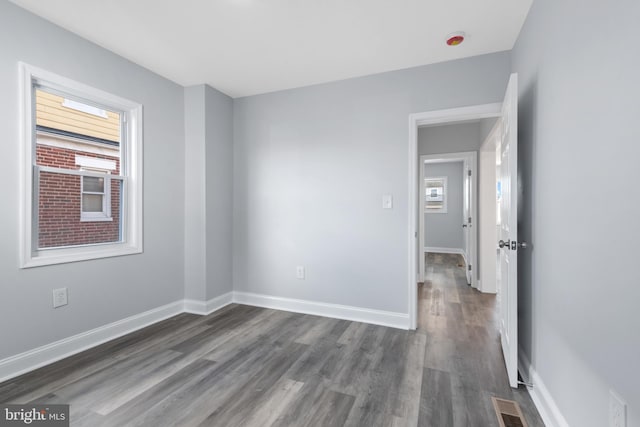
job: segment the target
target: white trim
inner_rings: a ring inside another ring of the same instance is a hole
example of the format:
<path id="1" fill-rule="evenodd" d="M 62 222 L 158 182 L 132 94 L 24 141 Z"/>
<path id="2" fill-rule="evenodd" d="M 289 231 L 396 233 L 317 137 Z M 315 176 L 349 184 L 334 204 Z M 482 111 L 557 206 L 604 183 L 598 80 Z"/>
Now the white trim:
<path id="1" fill-rule="evenodd" d="M 17 65 L 19 70 L 20 138 L 23 146 L 21 150 L 20 211 L 20 240 L 19 244 L 20 256 L 20 268 L 25 268 L 115 256 L 143 253 L 143 156 L 143 133 L 142 124 L 143 114 L 142 105 L 21 62 Z M 95 101 L 96 107 L 107 106 L 122 112 L 122 139 L 126 142 L 122 148 L 121 174 L 127 178 L 123 183 L 122 196 L 126 207 L 121 214 L 123 242 L 77 247 L 70 247 L 51 250 L 37 250 L 38 244 L 35 238 L 37 227 L 37 212 L 33 211 L 33 196 L 34 192 L 33 171 L 36 135 L 32 110 L 33 99 L 32 92 L 34 81 L 46 85 L 48 88 Z"/>
<path id="2" fill-rule="evenodd" d="M 99 345 L 106 342 L 174 316 L 183 312 L 183 301 L 181 300 L 163 306 L 152 309 L 70 337 L 0 360 L 0 382 L 10 379 Z"/>
<path id="3" fill-rule="evenodd" d="M 116 170 L 116 160 L 111 160 L 84 156 L 76 154 L 75 157 L 75 164 L 79 166 L 84 167 L 95 169 L 101 169 L 107 171 L 112 171 Z"/>
<path id="4" fill-rule="evenodd" d="M 119 156 L 119 147 L 112 146 L 101 143 L 94 142 L 66 136 L 64 137 L 46 132 L 37 130 L 36 132 L 38 145 L 42 145 L 66 149 L 77 151 L 81 151 L 96 154 L 114 157 Z"/>
<path id="5" fill-rule="evenodd" d="M 85 104 L 74 100 L 65 98 L 63 101 L 62 106 L 71 109 L 95 116 L 107 119 L 108 117 L 106 111 L 97 107 L 90 105 Z"/>
<path id="6" fill-rule="evenodd" d="M 570 427 L 536 370 L 531 364 L 520 347 L 519 354 L 519 370 L 525 381 L 531 383 L 534 387 L 527 387 L 528 392 L 546 427 Z"/>
<path id="7" fill-rule="evenodd" d="M 456 248 L 433 247 L 432 247 L 424 247 L 424 252 L 427 253 L 434 253 L 453 254 L 457 254 L 462 255 L 466 260 L 466 255 L 464 251 L 464 249 Z"/>
<path id="8" fill-rule="evenodd" d="M 245 292 L 239 292 L 235 291 L 233 294 L 233 302 L 248 305 L 300 313 L 354 321 L 402 329 L 409 329 L 408 315 L 404 313 L 391 312 L 336 304 L 316 302 L 312 301 L 288 298 Z"/>
<path id="9" fill-rule="evenodd" d="M 452 123 L 469 120 L 476 120 L 500 116 L 502 103 L 487 104 L 410 114 L 408 120 L 408 180 L 409 195 L 408 200 L 408 226 L 407 235 L 408 251 L 407 278 L 409 329 L 417 329 L 417 288 L 415 280 L 416 273 L 423 275 L 418 272 L 417 260 L 419 248 L 417 242 L 418 229 L 417 215 L 418 209 L 416 208 L 417 198 L 418 171 L 416 170 L 418 163 L 418 143 L 417 139 L 418 133 L 418 126 L 422 126 L 435 124 Z"/>
<path id="10" fill-rule="evenodd" d="M 208 315 L 232 303 L 233 303 L 233 292 L 228 292 L 207 301 L 201 301 L 189 299 L 184 299 L 184 312 L 193 314 L 204 315 Z"/>

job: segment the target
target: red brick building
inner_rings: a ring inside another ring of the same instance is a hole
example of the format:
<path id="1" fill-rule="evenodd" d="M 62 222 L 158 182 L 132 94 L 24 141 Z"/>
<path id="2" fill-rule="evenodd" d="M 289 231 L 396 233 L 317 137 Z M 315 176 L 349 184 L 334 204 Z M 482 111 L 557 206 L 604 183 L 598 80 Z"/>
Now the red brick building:
<path id="1" fill-rule="evenodd" d="M 50 93 L 38 90 L 36 94 L 36 154 L 38 195 L 38 248 L 47 248 L 121 241 L 121 181 L 110 177 L 120 175 L 120 117 L 118 113 L 107 111 Z"/>

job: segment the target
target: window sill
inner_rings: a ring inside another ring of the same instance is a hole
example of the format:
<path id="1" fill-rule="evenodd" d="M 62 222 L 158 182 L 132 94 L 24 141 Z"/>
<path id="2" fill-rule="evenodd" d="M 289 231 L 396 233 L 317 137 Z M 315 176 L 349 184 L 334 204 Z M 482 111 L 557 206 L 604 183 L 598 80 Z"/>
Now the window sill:
<path id="1" fill-rule="evenodd" d="M 81 217 L 80 222 L 108 222 L 113 221 L 113 218 L 111 217 Z"/>
<path id="2" fill-rule="evenodd" d="M 28 268 L 67 263 L 105 258 L 129 255 L 138 254 L 143 252 L 142 245 L 137 245 L 122 243 L 111 243 L 109 244 L 102 244 L 81 246 L 65 248 L 47 249 L 39 250 L 37 254 L 26 258 L 21 264 L 21 268 Z"/>

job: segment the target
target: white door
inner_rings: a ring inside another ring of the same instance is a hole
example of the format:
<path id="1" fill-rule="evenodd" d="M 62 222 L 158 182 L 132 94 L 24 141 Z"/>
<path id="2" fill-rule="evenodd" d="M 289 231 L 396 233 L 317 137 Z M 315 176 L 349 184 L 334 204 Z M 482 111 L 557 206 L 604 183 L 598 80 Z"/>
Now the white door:
<path id="1" fill-rule="evenodd" d="M 499 212 L 498 239 L 499 250 L 498 271 L 500 315 L 500 326 L 501 342 L 509 380 L 511 387 L 517 387 L 517 374 L 518 362 L 517 358 L 518 344 L 517 303 L 517 251 L 519 247 L 517 231 L 517 191 L 518 185 L 517 154 L 517 103 L 518 99 L 517 80 L 517 74 L 511 74 L 502 108 L 502 129 L 501 140 L 497 155 L 498 169 L 497 181 Z"/>
<path id="2" fill-rule="evenodd" d="M 472 179 L 470 165 L 465 160 L 463 171 L 464 174 L 463 179 L 464 186 L 463 191 L 463 216 L 462 220 L 464 248 L 466 259 L 466 265 L 465 265 L 467 280 L 467 284 L 472 285 L 472 270 L 473 266 L 471 264 L 474 257 L 472 245 L 472 204 Z"/>

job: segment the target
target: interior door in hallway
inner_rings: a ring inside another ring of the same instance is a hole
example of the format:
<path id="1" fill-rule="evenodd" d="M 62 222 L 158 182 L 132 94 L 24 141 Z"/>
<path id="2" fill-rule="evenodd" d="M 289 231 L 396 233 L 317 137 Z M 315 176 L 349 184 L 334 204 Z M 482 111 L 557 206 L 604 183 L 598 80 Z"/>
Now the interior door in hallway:
<path id="1" fill-rule="evenodd" d="M 498 242 L 499 252 L 497 277 L 498 281 L 500 312 L 500 328 L 501 342 L 508 376 L 511 387 L 517 387 L 518 352 L 517 297 L 517 252 L 519 245 L 517 232 L 518 204 L 517 196 L 518 180 L 517 149 L 517 127 L 518 101 L 517 74 L 511 74 L 502 108 L 502 130 L 500 144 L 496 151 L 497 171 L 497 185 L 499 209 Z"/>

